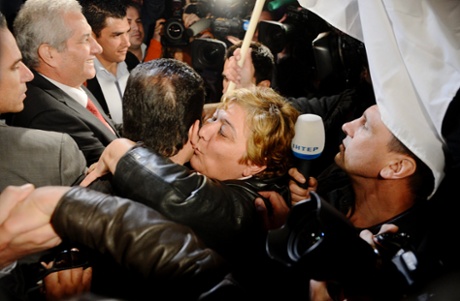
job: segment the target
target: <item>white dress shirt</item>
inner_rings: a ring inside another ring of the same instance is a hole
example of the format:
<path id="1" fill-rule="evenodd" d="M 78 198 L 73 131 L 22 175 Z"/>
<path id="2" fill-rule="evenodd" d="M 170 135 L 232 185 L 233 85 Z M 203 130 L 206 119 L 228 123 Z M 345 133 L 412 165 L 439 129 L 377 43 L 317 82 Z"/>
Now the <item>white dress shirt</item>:
<path id="1" fill-rule="evenodd" d="M 122 123 L 122 99 L 129 75 L 129 72 L 125 61 L 118 63 L 117 68 L 117 75 L 115 76 L 106 69 L 102 65 L 98 59 L 94 59 L 95 66 L 96 72 L 96 77 L 100 86 L 105 99 L 112 119 L 115 123 L 120 124 Z"/>

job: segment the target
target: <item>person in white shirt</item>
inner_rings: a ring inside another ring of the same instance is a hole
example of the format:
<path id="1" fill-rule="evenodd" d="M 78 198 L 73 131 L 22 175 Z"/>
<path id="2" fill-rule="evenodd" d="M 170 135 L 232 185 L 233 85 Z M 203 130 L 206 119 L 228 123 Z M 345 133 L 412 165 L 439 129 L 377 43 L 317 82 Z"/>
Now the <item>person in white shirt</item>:
<path id="1" fill-rule="evenodd" d="M 96 0 L 97 1 L 86 1 L 82 3 L 83 13 L 92 29 L 92 34 L 95 39 L 101 46 L 103 51 L 96 55 L 95 63 L 96 75 L 94 78 L 87 80 L 86 85 L 89 90 L 96 96 L 104 111 L 113 121 L 117 125 L 117 129 L 121 131 L 122 119 L 122 99 L 129 75 L 129 71 L 125 60 L 129 47 L 131 46 L 129 33 L 131 28 L 128 21 L 126 5 L 123 1 L 113 1 L 109 2 Z"/>

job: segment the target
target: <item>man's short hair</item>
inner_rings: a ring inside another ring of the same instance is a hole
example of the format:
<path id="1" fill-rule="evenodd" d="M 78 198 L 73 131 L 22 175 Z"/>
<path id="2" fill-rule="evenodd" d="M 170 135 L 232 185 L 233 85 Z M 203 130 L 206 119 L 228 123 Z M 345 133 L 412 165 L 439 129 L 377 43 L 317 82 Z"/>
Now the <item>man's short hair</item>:
<path id="1" fill-rule="evenodd" d="M 261 43 L 253 41 L 250 45 L 251 49 L 252 49 L 251 56 L 254 67 L 255 73 L 256 85 L 265 80 L 273 81 L 274 73 L 275 60 L 273 55 L 269 48 Z M 241 48 L 242 42 L 230 46 L 227 50 L 226 55 L 226 59 L 230 58 L 233 54 L 236 49 Z"/>
<path id="2" fill-rule="evenodd" d="M 81 6 L 77 0 L 61 0 L 57 1 L 41 0 L 27 0 L 19 11 L 14 21 L 13 26 L 18 46 L 22 54 L 24 63 L 30 68 L 34 68 L 38 66 L 40 61 L 38 54 L 38 49 L 42 43 L 47 43 L 59 51 L 63 51 L 66 47 L 66 43 L 73 33 L 71 28 L 66 24 L 66 14 L 73 12 L 81 13 Z"/>
<path id="3" fill-rule="evenodd" d="M 96 37 L 100 37 L 101 32 L 107 25 L 106 20 L 107 18 L 122 19 L 126 17 L 127 13 L 127 7 L 124 0 L 79 0 L 83 8 L 83 13 L 87 21 Z"/>
<path id="4" fill-rule="evenodd" d="M 205 89 L 204 82 L 200 75 L 186 63 L 175 59 L 161 58 L 139 64 L 131 71 L 123 98 L 123 136 L 134 141 L 141 141 L 156 152 L 169 157 L 176 154 L 188 140 L 188 133 L 191 126 L 195 121 L 201 119 L 205 98 Z"/>

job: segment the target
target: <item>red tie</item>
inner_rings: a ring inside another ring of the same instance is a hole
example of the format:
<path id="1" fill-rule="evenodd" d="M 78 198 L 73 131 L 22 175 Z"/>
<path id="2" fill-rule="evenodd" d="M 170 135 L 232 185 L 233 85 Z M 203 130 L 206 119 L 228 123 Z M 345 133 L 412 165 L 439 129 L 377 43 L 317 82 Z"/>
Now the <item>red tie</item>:
<path id="1" fill-rule="evenodd" d="M 101 114 L 89 97 L 88 99 L 86 108 L 94 115 L 107 127 L 115 134 L 114 130 L 112 128 L 106 121 Z"/>

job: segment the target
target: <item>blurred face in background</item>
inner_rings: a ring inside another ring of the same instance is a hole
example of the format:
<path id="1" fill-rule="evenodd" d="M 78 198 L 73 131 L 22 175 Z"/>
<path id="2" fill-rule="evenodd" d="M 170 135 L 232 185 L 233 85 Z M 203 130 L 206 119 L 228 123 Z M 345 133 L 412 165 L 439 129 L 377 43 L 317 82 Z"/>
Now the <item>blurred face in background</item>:
<path id="1" fill-rule="evenodd" d="M 142 24 L 140 15 L 137 9 L 131 6 L 127 8 L 127 14 L 128 22 L 130 26 L 131 29 L 129 33 L 129 40 L 131 44 L 132 45 L 128 48 L 131 49 L 136 49 L 140 48 L 140 47 L 143 42 L 145 33 L 144 32 L 143 24 Z"/>

